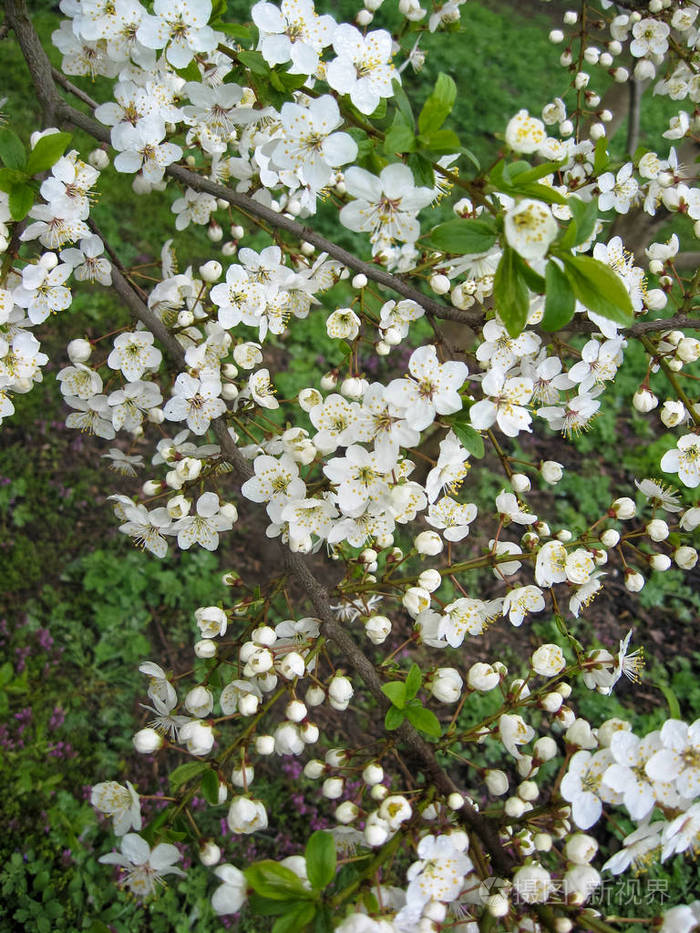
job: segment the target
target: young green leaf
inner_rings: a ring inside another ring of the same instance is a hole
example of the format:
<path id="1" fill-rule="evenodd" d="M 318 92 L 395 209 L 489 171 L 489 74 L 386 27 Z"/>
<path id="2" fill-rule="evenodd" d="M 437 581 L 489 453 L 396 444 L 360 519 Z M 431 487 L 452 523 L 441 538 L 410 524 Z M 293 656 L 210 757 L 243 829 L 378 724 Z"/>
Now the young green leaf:
<path id="1" fill-rule="evenodd" d="M 405 716 L 403 710 L 392 705 L 386 712 L 384 724 L 387 730 L 392 731 L 398 728 L 404 720 Z"/>
<path id="2" fill-rule="evenodd" d="M 621 279 L 609 266 L 591 257 L 561 254 L 560 258 L 564 264 L 564 270 L 576 298 L 590 310 L 623 325 L 628 325 L 634 320 L 634 312 L 630 297 Z"/>
<path id="3" fill-rule="evenodd" d="M 26 165 L 26 174 L 33 175 L 50 169 L 64 153 L 72 138 L 70 133 L 58 132 L 41 138 L 29 154 Z"/>
<path id="4" fill-rule="evenodd" d="M 413 726 L 419 731 L 436 738 L 442 737 L 442 730 L 439 721 L 433 712 L 421 706 L 413 706 L 406 709 L 406 716 Z"/>
<path id="5" fill-rule="evenodd" d="M 575 305 L 575 297 L 568 279 L 562 270 L 551 258 L 546 267 L 545 276 L 546 287 L 544 315 L 541 324 L 544 330 L 550 332 L 558 330 L 566 325 L 574 315 Z"/>
<path id="6" fill-rule="evenodd" d="M 305 851 L 306 866 L 308 879 L 314 889 L 320 890 L 328 886 L 334 880 L 336 869 L 336 853 L 335 840 L 330 833 L 319 830 L 313 833 L 307 843 Z"/>
<path id="7" fill-rule="evenodd" d="M 431 245 L 444 252 L 457 255 L 486 253 L 497 241 L 497 233 L 489 222 L 477 219 L 455 219 L 439 225 L 432 232 L 429 236 Z"/>
<path id="8" fill-rule="evenodd" d="M 386 134 L 384 142 L 384 152 L 389 155 L 396 153 L 402 153 L 416 150 L 416 141 L 413 129 L 399 110 L 395 114 L 393 123 Z"/>
<path id="9" fill-rule="evenodd" d="M 447 129 L 440 129 L 428 134 L 421 134 L 418 139 L 421 149 L 428 151 L 441 152 L 448 152 L 452 153 L 460 149 L 461 144 L 459 138 L 453 130 Z"/>
<path id="10" fill-rule="evenodd" d="M 316 905 L 312 903 L 302 902 L 293 907 L 276 921 L 272 928 L 272 933 L 300 933 L 306 929 L 313 920 L 316 912 Z"/>
<path id="11" fill-rule="evenodd" d="M 0 127 L 0 158 L 6 168 L 13 169 L 23 169 L 26 163 L 26 155 L 24 146 L 18 136 L 11 130 L 7 127 Z"/>
<path id="12" fill-rule="evenodd" d="M 402 85 L 397 79 L 392 80 L 393 95 L 393 99 L 404 118 L 406 123 L 410 125 L 411 129 L 415 129 L 415 120 L 410 102 Z"/>
<path id="13" fill-rule="evenodd" d="M 456 422 L 452 422 L 451 427 L 461 444 L 470 454 L 478 459 L 483 458 L 485 453 L 484 441 L 480 433 L 470 425 Z"/>
<path id="14" fill-rule="evenodd" d="M 593 232 L 598 215 L 597 200 L 595 199 L 587 203 L 576 197 L 570 197 L 568 200 L 568 205 L 572 213 L 573 218 L 576 223 L 576 236 L 575 241 L 570 245 L 578 245 L 588 239 Z"/>
<path id="15" fill-rule="evenodd" d="M 529 311 L 529 291 L 525 280 L 519 270 L 518 257 L 512 248 L 505 246 L 502 257 L 497 268 L 494 281 L 494 296 L 496 307 L 502 320 L 511 337 L 515 338 L 521 333 L 525 326 Z"/>
<path id="16" fill-rule="evenodd" d="M 0 168 L 0 191 L 8 193 L 16 186 L 29 180 L 29 176 L 22 170 L 6 168 Z"/>
<path id="17" fill-rule="evenodd" d="M 23 184 L 19 184 L 10 191 L 8 200 L 10 213 L 13 221 L 20 221 L 25 217 L 31 208 L 34 202 L 35 193 L 29 185 Z"/>
<path id="18" fill-rule="evenodd" d="M 169 779 L 171 790 L 175 790 L 190 780 L 209 768 L 207 762 L 201 761 L 190 761 L 179 766 L 170 774 Z"/>
<path id="19" fill-rule="evenodd" d="M 534 167 L 530 167 L 518 173 L 514 178 L 511 170 L 511 177 L 515 187 L 531 183 L 557 171 L 561 167 L 563 162 L 546 162 Z"/>
<path id="20" fill-rule="evenodd" d="M 605 136 L 603 136 L 596 141 L 594 161 L 594 174 L 598 175 L 605 171 L 609 162 L 609 155 L 607 149 L 607 140 Z"/>
<path id="21" fill-rule="evenodd" d="M 419 132 L 423 135 L 429 135 L 440 129 L 453 107 L 456 99 L 457 89 L 454 80 L 445 73 L 439 73 L 434 89 L 421 110 L 418 121 Z"/>
<path id="22" fill-rule="evenodd" d="M 426 187 L 432 188 L 435 180 L 434 171 L 430 160 L 420 153 L 410 153 L 407 159 L 407 163 L 412 171 L 416 185 Z"/>
<path id="23" fill-rule="evenodd" d="M 250 865 L 243 871 L 246 879 L 255 892 L 264 897 L 272 900 L 305 899 L 313 898 L 313 893 L 304 888 L 302 882 L 294 872 L 282 865 L 272 860 L 264 860 Z"/>
<path id="24" fill-rule="evenodd" d="M 407 695 L 406 684 L 401 681 L 393 681 L 386 684 L 382 685 L 381 689 L 384 694 L 396 708 L 402 709 L 405 705 Z"/>
<path id="25" fill-rule="evenodd" d="M 419 690 L 423 680 L 421 671 L 417 664 L 414 663 L 410 669 L 405 682 L 405 699 L 410 700 L 414 698 Z"/>
<path id="26" fill-rule="evenodd" d="M 204 774 L 201 783 L 201 787 L 202 793 L 208 803 L 212 806 L 218 805 L 219 801 L 219 779 L 216 771 L 210 768 Z"/>

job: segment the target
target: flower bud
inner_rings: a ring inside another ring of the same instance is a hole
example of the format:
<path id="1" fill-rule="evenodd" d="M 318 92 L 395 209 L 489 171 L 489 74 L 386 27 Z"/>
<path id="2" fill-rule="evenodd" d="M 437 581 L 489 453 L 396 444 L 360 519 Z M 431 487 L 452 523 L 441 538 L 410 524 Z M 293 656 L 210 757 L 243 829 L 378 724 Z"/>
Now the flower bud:
<path id="1" fill-rule="evenodd" d="M 598 850 L 598 842 L 592 837 L 584 833 L 577 833 L 569 838 L 565 846 L 564 851 L 566 857 L 569 861 L 579 865 L 584 865 L 590 863 L 595 856 Z"/>
<path id="2" fill-rule="evenodd" d="M 442 577 L 438 570 L 430 568 L 420 572 L 417 583 L 420 587 L 431 593 L 437 590 L 442 583 Z"/>
<path id="3" fill-rule="evenodd" d="M 633 518 L 636 513 L 636 506 L 633 500 L 628 497 L 622 497 L 615 500 L 611 506 L 611 510 L 619 520 L 627 520 Z"/>
<path id="4" fill-rule="evenodd" d="M 199 859 L 202 864 L 207 867 L 212 867 L 218 864 L 221 858 L 221 848 L 212 840 L 205 840 L 200 843 L 199 852 Z"/>
<path id="5" fill-rule="evenodd" d="M 342 824 L 347 825 L 353 822 L 359 814 L 359 807 L 351 801 L 345 801 L 337 807 L 334 814 L 336 821 Z"/>
<path id="6" fill-rule="evenodd" d="M 386 616 L 376 615 L 369 618 L 365 623 L 365 631 L 368 637 L 373 644 L 378 645 L 382 644 L 391 632 L 392 626 L 391 622 Z"/>
<path id="7" fill-rule="evenodd" d="M 529 491 L 531 487 L 530 479 L 524 474 L 518 473 L 514 473 L 510 479 L 511 485 L 515 493 L 520 494 Z"/>
<path id="8" fill-rule="evenodd" d="M 274 735 L 260 735 L 255 737 L 255 751 L 262 756 L 267 756 L 273 754 L 275 745 Z"/>
<path id="9" fill-rule="evenodd" d="M 450 289 L 450 280 L 446 275 L 440 274 L 435 274 L 431 276 L 429 284 L 432 290 L 435 294 L 442 295 L 446 294 Z"/>
<path id="10" fill-rule="evenodd" d="M 640 388 L 635 393 L 633 397 L 633 405 L 635 409 L 641 413 L 646 413 L 652 410 L 658 406 L 658 398 L 646 388 Z"/>
<path id="11" fill-rule="evenodd" d="M 382 766 L 376 763 L 369 763 L 364 769 L 362 773 L 363 781 L 369 786 L 373 786 L 381 783 L 384 777 L 384 772 Z"/>
<path id="12" fill-rule="evenodd" d="M 470 667 L 468 674 L 467 681 L 468 685 L 471 689 L 483 692 L 487 692 L 495 688 L 500 682 L 500 674 L 488 663 L 478 662 Z"/>
<path id="13" fill-rule="evenodd" d="M 444 546 L 440 535 L 433 531 L 425 531 L 418 534 L 414 540 L 414 545 L 418 553 L 422 555 L 433 556 L 437 555 L 442 551 Z"/>
<path id="14" fill-rule="evenodd" d="M 639 592 L 645 586 L 645 579 L 642 574 L 637 571 L 633 571 L 628 569 L 625 573 L 625 586 L 629 592 Z"/>
<path id="15" fill-rule="evenodd" d="M 299 723 L 307 716 L 307 709 L 305 704 L 297 700 L 292 700 L 287 705 L 285 709 L 285 717 L 292 722 Z"/>
<path id="16" fill-rule="evenodd" d="M 337 799 L 342 795 L 344 787 L 344 780 L 339 777 L 331 777 L 324 780 L 321 791 L 323 796 L 330 800 Z"/>
<path id="17" fill-rule="evenodd" d="M 216 260 L 210 260 L 199 267 L 199 274 L 203 282 L 210 284 L 217 281 L 221 277 L 223 269 L 221 263 Z"/>
<path id="18" fill-rule="evenodd" d="M 495 796 L 500 796 L 506 793 L 508 789 L 509 783 L 507 775 L 502 770 L 492 769 L 485 772 L 485 781 L 488 791 Z"/>
<path id="19" fill-rule="evenodd" d="M 194 651 L 197 658 L 204 659 L 209 659 L 215 657 L 217 652 L 217 646 L 215 642 L 210 639 L 201 639 L 194 644 Z"/>
<path id="20" fill-rule="evenodd" d="M 323 688 L 318 685 L 312 685 L 307 690 L 305 696 L 305 701 L 307 706 L 314 707 L 320 706 L 325 700 L 326 694 Z"/>
<path id="21" fill-rule="evenodd" d="M 92 166 L 100 171 L 104 170 L 109 165 L 110 160 L 107 152 L 102 149 L 96 148 L 89 153 L 88 157 L 88 161 Z"/>
<path id="22" fill-rule="evenodd" d="M 620 542 L 620 535 L 618 531 L 614 529 L 608 529 L 600 535 L 600 540 L 604 547 L 609 548 L 615 547 Z"/>
<path id="23" fill-rule="evenodd" d="M 331 707 L 340 711 L 344 711 L 348 706 L 354 692 L 352 685 L 349 679 L 341 675 L 335 675 L 332 679 L 328 687 L 328 696 Z"/>
<path id="24" fill-rule="evenodd" d="M 184 702 L 185 708 L 194 716 L 201 719 L 209 715 L 213 708 L 213 695 L 209 689 L 201 685 L 195 687 L 187 693 Z"/>
<path id="25" fill-rule="evenodd" d="M 547 483 L 553 485 L 557 483 L 562 479 L 564 470 L 562 465 L 555 461 L 548 460 L 541 463 L 540 471 L 543 478 Z"/>
<path id="26" fill-rule="evenodd" d="M 557 756 L 558 752 L 556 741 L 549 736 L 542 736 L 535 741 L 533 748 L 534 757 L 538 760 L 543 762 L 551 760 Z"/>
<path id="27" fill-rule="evenodd" d="M 658 519 L 653 519 L 646 525 L 646 532 L 650 539 L 656 542 L 664 541 L 668 537 L 670 533 L 668 525 L 664 520 Z"/>
<path id="28" fill-rule="evenodd" d="M 690 570 L 694 568 L 698 560 L 698 553 L 694 548 L 687 546 L 680 546 L 673 554 L 673 558 L 679 568 L 686 570 Z"/>
<path id="29" fill-rule="evenodd" d="M 456 669 L 449 667 L 447 668 L 438 668 L 435 673 L 430 686 L 432 696 L 438 700 L 445 703 L 453 703 L 458 701 L 462 693 L 463 683 L 462 678 Z"/>
<path id="30" fill-rule="evenodd" d="M 402 604 L 410 615 L 414 618 L 421 612 L 430 607 L 431 598 L 429 593 L 425 590 L 419 587 L 409 587 L 402 598 Z"/>
<path id="31" fill-rule="evenodd" d="M 80 363 L 85 363 L 89 358 L 92 352 L 92 346 L 88 340 L 81 338 L 77 338 L 68 342 L 67 349 L 67 353 L 70 360 L 73 364 Z"/>
<path id="32" fill-rule="evenodd" d="M 136 751 L 141 754 L 152 754 L 161 748 L 163 744 L 163 736 L 151 728 L 144 728 L 136 733 L 133 738 L 133 743 Z"/>
<path id="33" fill-rule="evenodd" d="M 510 797 L 505 801 L 504 808 L 505 814 L 512 819 L 519 819 L 526 811 L 525 802 L 518 797 Z"/>

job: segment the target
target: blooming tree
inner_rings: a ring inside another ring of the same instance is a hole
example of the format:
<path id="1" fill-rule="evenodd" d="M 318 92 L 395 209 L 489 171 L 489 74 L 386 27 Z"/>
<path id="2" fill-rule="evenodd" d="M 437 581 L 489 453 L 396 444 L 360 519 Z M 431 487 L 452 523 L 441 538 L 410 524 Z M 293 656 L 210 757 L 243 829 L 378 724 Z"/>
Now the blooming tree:
<path id="1" fill-rule="evenodd" d="M 681 146 L 696 130 L 700 62 L 696 4 L 677 0 L 583 3 L 549 37 L 564 44 L 561 96 L 542 103 L 541 117 L 520 110 L 507 123 L 498 162 L 480 169 L 448 122 L 459 88 L 445 73 L 424 93 L 417 77 L 440 32 L 469 15 L 461 0 L 425 8 L 416 0 L 399 0 L 397 34 L 372 26 L 383 0 L 366 0 L 352 25 L 315 10 L 312 0 L 257 1 L 248 24 L 228 22 L 225 4 L 208 0 L 62 0 L 63 21 L 52 37 L 63 64 L 54 72 L 21 0 L 6 0 L 6 24 L 23 51 L 44 119 L 27 144 L 9 126 L 0 127 L 0 417 L 12 417 L 14 397 L 42 379 L 41 324 L 66 313 L 83 282 L 114 289 L 131 321 L 94 354 L 96 341 L 75 334 L 58 378 L 71 426 L 116 444 L 104 455 L 123 477 L 143 476 L 132 497 L 112 495 L 118 529 L 158 559 L 174 548 L 218 549 L 244 516 L 259 514 L 280 555 L 259 580 L 228 572 L 229 599 L 197 609 L 194 670 L 181 674 L 144 658 L 149 722 L 132 740 L 143 755 L 163 754 L 172 792 L 156 819 L 146 826 L 134 784 L 96 783 L 91 804 L 112 820 L 121 851 L 102 855 L 136 896 L 151 897 L 163 875 L 181 875 L 185 844 L 212 870 L 212 909 L 276 917 L 274 931 L 337 929 L 349 933 L 427 930 L 610 930 L 616 927 L 589 903 L 605 872 L 617 874 L 700 846 L 700 723 L 683 723 L 677 709 L 659 730 L 640 737 L 620 718 L 592 723 L 576 714 L 571 685 L 608 695 L 623 676 L 638 682 L 643 662 L 627 636 L 616 655 L 590 642 L 597 595 L 620 574 L 629 593 L 641 591 L 649 574 L 696 566 L 692 535 L 700 524 L 700 410 L 687 369 L 700 355 L 693 312 L 699 275 L 683 278 L 678 240 L 629 244 L 614 230 L 616 216 L 688 215 L 700 234 L 700 190 L 676 156 L 638 149 L 615 161 L 607 142 L 613 115 L 595 88 L 608 75 L 616 85 L 647 80 L 680 105 L 664 136 Z M 567 463 L 523 459 L 513 445 L 520 435 L 571 438 L 615 398 L 615 377 L 632 345 L 642 346 L 649 372 L 629 403 L 671 435 L 654 477 L 642 477 L 580 534 L 556 527 L 529 494 L 560 482 Z M 201 838 L 191 801 L 202 795 L 238 835 L 263 831 L 281 815 L 256 796 L 257 763 L 287 756 L 302 758 L 304 774 L 334 806 L 335 828 L 310 834 L 302 857 L 224 865 L 216 838 Z M 133 178 L 133 195 L 145 206 L 152 191 L 171 190 L 174 235 L 192 225 L 207 228 L 212 248 L 194 264 L 175 239 L 163 244 L 157 281 L 144 291 L 93 222 L 91 208 L 108 165 Z M 281 400 L 276 390 L 273 347 L 309 315 L 323 316 L 344 364 Z M 559 639 L 530 653 L 526 677 L 513 677 L 499 658 L 473 664 L 470 649 L 490 626 L 526 628 L 535 614 L 555 619 Z M 639 825 L 603 865 L 589 829 L 618 809 Z M 502 471 L 501 489 L 488 511 L 470 502 L 470 477 L 488 448 Z M 699 903 L 670 909 L 661 929 L 690 931 L 700 919 Z M 320 232 L 322 202 L 330 202 L 351 252 Z M 111 92 L 96 102 L 72 77 L 105 77 Z M 498 699 L 488 718 L 475 714 L 471 698 L 490 692 Z M 350 716 L 344 744 L 323 706 Z M 470 747 L 487 746 L 500 767 L 472 763 Z M 663 402 L 649 387 L 652 372 L 667 379 Z M 74 130 L 93 138 L 90 148 L 75 148 Z M 367 376 L 375 357 L 383 358 L 380 379 Z"/>

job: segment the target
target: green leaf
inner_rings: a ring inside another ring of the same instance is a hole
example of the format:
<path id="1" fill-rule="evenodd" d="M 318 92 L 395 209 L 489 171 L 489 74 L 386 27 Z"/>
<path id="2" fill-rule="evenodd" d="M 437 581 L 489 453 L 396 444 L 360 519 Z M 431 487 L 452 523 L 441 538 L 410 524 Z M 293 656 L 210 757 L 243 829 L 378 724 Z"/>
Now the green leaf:
<path id="1" fill-rule="evenodd" d="M 495 304 L 501 318 L 511 337 L 516 338 L 524 329 L 529 311 L 529 291 L 525 280 L 519 271 L 518 256 L 511 247 L 505 245 L 494 279 L 494 293 Z"/>
<path id="2" fill-rule="evenodd" d="M 381 689 L 384 694 L 396 708 L 402 709 L 405 705 L 406 699 L 406 684 L 401 681 L 394 681 L 389 683 L 382 685 Z"/>
<path id="3" fill-rule="evenodd" d="M 407 162 L 413 173 L 416 185 L 432 188 L 434 184 L 434 172 L 430 160 L 420 153 L 412 153 L 407 157 Z"/>
<path id="4" fill-rule="evenodd" d="M 313 833 L 307 843 L 305 851 L 306 866 L 308 879 L 314 889 L 320 890 L 328 886 L 334 880 L 336 869 L 336 853 L 335 840 L 330 833 L 319 830 Z"/>
<path id="5" fill-rule="evenodd" d="M 272 933 L 300 933 L 310 924 L 314 917 L 316 912 L 316 904 L 306 902 L 304 903 L 299 903 L 287 913 L 278 919 L 275 923 L 272 929 Z"/>
<path id="6" fill-rule="evenodd" d="M 479 161 L 476 155 L 469 149 L 460 145 L 459 151 L 469 159 L 476 168 L 477 172 L 481 172 L 481 166 Z"/>
<path id="7" fill-rule="evenodd" d="M 564 270 L 576 298 L 590 310 L 623 325 L 628 325 L 634 320 L 634 312 L 630 297 L 621 279 L 609 266 L 591 257 L 562 254 L 558 257 L 564 262 Z"/>
<path id="8" fill-rule="evenodd" d="M 520 195 L 548 203 L 554 203 L 564 205 L 568 203 L 566 198 L 560 193 L 549 186 L 537 183 L 530 183 L 519 186 L 513 185 L 512 191 Z"/>
<path id="9" fill-rule="evenodd" d="M 487 252 L 497 241 L 497 233 L 489 222 L 478 219 L 455 219 L 439 225 L 429 234 L 430 245 L 446 253 L 463 255 L 468 254 L 478 254 Z"/>
<path id="10" fill-rule="evenodd" d="M 419 136 L 418 140 L 421 149 L 428 151 L 438 152 L 447 152 L 454 153 L 459 152 L 461 145 L 459 138 L 454 131 L 447 129 L 436 130 L 433 134 Z"/>
<path id="11" fill-rule="evenodd" d="M 179 766 L 170 774 L 169 779 L 171 790 L 175 790 L 184 784 L 208 769 L 208 763 L 201 761 L 187 762 Z"/>
<path id="12" fill-rule="evenodd" d="M 607 149 L 607 140 L 605 135 L 596 141 L 594 160 L 594 173 L 598 175 L 605 171 L 609 163 L 609 155 Z"/>
<path id="13" fill-rule="evenodd" d="M 451 111 L 455 103 L 457 91 L 456 85 L 452 78 L 444 73 L 439 73 L 434 89 L 421 110 L 418 121 L 419 132 L 423 135 L 430 135 L 440 128 Z"/>
<path id="14" fill-rule="evenodd" d="M 442 729 L 438 720 L 433 712 L 421 706 L 407 708 L 406 715 L 413 726 L 419 731 L 436 738 L 440 738 L 442 734 Z"/>
<path id="15" fill-rule="evenodd" d="M 404 720 L 405 716 L 403 710 L 398 708 L 395 706 L 391 706 L 386 712 L 384 724 L 387 730 L 392 731 L 398 728 Z"/>
<path id="16" fill-rule="evenodd" d="M 184 68 L 176 69 L 177 75 L 187 82 L 201 82 L 202 76 L 195 60 L 193 59 Z"/>
<path id="17" fill-rule="evenodd" d="M 546 267 L 545 277 L 546 289 L 544 314 L 541 324 L 543 329 L 550 332 L 558 330 L 565 326 L 572 318 L 575 310 L 575 297 L 567 277 L 557 263 L 550 259 Z"/>
<path id="18" fill-rule="evenodd" d="M 535 271 L 520 255 L 516 253 L 515 261 L 518 273 L 525 281 L 531 291 L 540 294 L 544 294 L 545 290 L 545 278 Z"/>
<path id="19" fill-rule="evenodd" d="M 290 898 L 278 900 L 272 900 L 263 897 L 252 891 L 247 898 L 247 906 L 252 916 L 283 916 L 293 907 L 299 904 L 298 898 Z"/>
<path id="20" fill-rule="evenodd" d="M 555 172 L 561 167 L 563 163 L 551 161 L 520 171 L 514 178 L 511 170 L 511 178 L 514 187 L 518 187 L 523 185 L 528 184 Z M 517 165 L 522 164 L 518 161 Z"/>
<path id="21" fill-rule="evenodd" d="M 6 167 L 12 169 L 23 169 L 26 163 L 26 152 L 23 144 L 17 135 L 7 127 L 0 127 L 0 158 Z"/>
<path id="22" fill-rule="evenodd" d="M 9 207 L 11 216 L 13 221 L 21 221 L 27 214 L 34 203 L 35 193 L 29 185 L 25 184 L 21 184 L 12 188 L 9 194 Z"/>
<path id="23" fill-rule="evenodd" d="M 0 687 L 3 687 L 13 679 L 14 671 L 13 665 L 9 662 L 5 662 L 0 669 Z"/>
<path id="24" fill-rule="evenodd" d="M 59 132 L 41 138 L 30 152 L 26 165 L 26 174 L 33 175 L 50 169 L 64 153 L 72 138 L 71 133 Z"/>
<path id="25" fill-rule="evenodd" d="M 402 153 L 416 150 L 416 141 L 413 128 L 406 120 L 400 111 L 396 111 L 393 122 L 386 134 L 384 142 L 384 152 L 389 155 L 396 153 Z"/>
<path id="26" fill-rule="evenodd" d="M 320 909 L 318 909 L 314 919 L 313 933 L 333 933 L 334 928 L 333 917 L 334 911 L 327 905 L 321 905 Z"/>
<path id="27" fill-rule="evenodd" d="M 594 199 L 587 203 L 576 197 L 569 197 L 568 204 L 574 220 L 576 224 L 576 233 L 574 241 L 571 246 L 579 245 L 589 238 L 593 232 L 598 215 L 597 199 Z"/>
<path id="28" fill-rule="evenodd" d="M 410 700 L 414 698 L 420 688 L 423 679 L 421 671 L 417 664 L 412 664 L 405 682 L 405 696 L 406 700 Z"/>
<path id="29" fill-rule="evenodd" d="M 347 131 L 348 133 L 356 143 L 358 147 L 358 151 L 357 162 L 369 156 L 373 149 L 372 143 L 367 134 L 364 130 L 350 126 Z"/>
<path id="30" fill-rule="evenodd" d="M 231 36 L 241 42 L 252 42 L 252 32 L 250 27 L 233 23 L 227 23 L 219 21 L 209 24 L 215 29 Z"/>
<path id="31" fill-rule="evenodd" d="M 395 79 L 392 81 L 393 95 L 393 99 L 406 122 L 413 129 L 415 129 L 415 120 L 410 102 L 401 83 Z"/>
<path id="32" fill-rule="evenodd" d="M 17 185 L 27 181 L 30 177 L 24 171 L 15 169 L 3 168 L 0 171 L 0 190 L 8 193 Z"/>
<path id="33" fill-rule="evenodd" d="M 243 871 L 248 883 L 256 893 L 271 900 L 308 899 L 314 897 L 313 893 L 304 888 L 301 881 L 297 875 L 289 869 L 272 860 L 264 860 L 250 865 Z"/>
<path id="34" fill-rule="evenodd" d="M 485 453 L 484 441 L 480 433 L 470 425 L 452 422 L 451 427 L 461 444 L 470 454 L 478 459 L 483 458 Z"/>
<path id="35" fill-rule="evenodd" d="M 204 774 L 201 783 L 201 790 L 208 803 L 212 806 L 217 806 L 219 802 L 219 779 L 216 771 L 210 768 Z"/>
<path id="36" fill-rule="evenodd" d="M 244 51 L 238 52 L 238 59 L 254 74 L 261 76 L 268 76 L 271 69 L 260 52 L 254 51 Z"/>
<path id="37" fill-rule="evenodd" d="M 681 719 L 681 712 L 678 700 L 673 690 L 670 686 L 659 683 L 654 684 L 663 694 L 667 702 L 669 709 L 670 718 L 675 719 Z"/>

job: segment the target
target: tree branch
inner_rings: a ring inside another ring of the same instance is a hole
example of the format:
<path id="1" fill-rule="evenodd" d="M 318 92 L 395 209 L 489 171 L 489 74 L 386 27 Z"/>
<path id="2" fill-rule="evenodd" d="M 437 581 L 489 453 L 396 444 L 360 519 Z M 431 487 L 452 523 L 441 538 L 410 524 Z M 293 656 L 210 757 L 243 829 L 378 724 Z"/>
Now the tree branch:
<path id="1" fill-rule="evenodd" d="M 339 649 L 344 660 L 362 680 L 384 713 L 389 704 L 381 689 L 382 683 L 373 663 L 356 644 L 354 640 L 337 620 L 326 589 L 311 572 L 305 559 L 280 543 L 283 561 L 287 570 L 297 581 L 311 603 L 322 624 L 323 634 Z M 183 369 L 185 365 L 183 349 L 166 327 L 146 305 L 116 265 L 112 271 L 113 287 L 129 309 L 159 339 L 174 363 Z M 425 773 L 427 782 L 435 786 L 444 797 L 459 790 L 438 762 L 433 747 L 405 720 L 396 734 L 408 750 L 408 758 Z M 500 873 L 507 873 L 512 861 L 501 844 L 496 826 L 466 802 L 456 816 L 481 840 L 490 856 L 494 867 Z M 211 423 L 223 453 L 232 465 L 241 482 L 254 474 L 250 464 L 242 454 L 230 434 L 225 420 L 222 416 Z"/>

